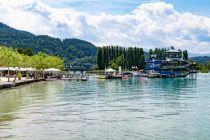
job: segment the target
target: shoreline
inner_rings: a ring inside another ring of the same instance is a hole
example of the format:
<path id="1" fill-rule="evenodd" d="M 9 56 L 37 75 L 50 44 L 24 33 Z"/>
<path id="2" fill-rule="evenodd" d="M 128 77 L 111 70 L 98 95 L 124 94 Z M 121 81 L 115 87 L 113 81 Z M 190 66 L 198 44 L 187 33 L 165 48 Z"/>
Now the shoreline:
<path id="1" fill-rule="evenodd" d="M 31 80 L 17 81 L 16 83 L 8 82 L 0 82 L 0 90 L 4 89 L 8 89 L 13 87 L 22 86 L 20 85 L 25 85 L 37 82 L 44 81 L 46 80 L 44 79 L 31 79 Z"/>

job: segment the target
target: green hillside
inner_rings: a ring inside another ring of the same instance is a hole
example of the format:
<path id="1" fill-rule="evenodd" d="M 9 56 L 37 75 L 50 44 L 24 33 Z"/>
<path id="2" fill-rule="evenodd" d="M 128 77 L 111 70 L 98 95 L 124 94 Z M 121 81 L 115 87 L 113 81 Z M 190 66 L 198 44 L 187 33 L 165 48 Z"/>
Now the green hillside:
<path id="1" fill-rule="evenodd" d="M 36 36 L 28 32 L 17 30 L 6 25 L 2 23 L 0 23 L 0 45 L 3 45 L 8 47 L 25 49 L 26 48 L 31 48 L 35 53 L 38 52 L 43 52 L 47 54 L 52 55 L 58 56 L 64 59 L 65 65 L 83 65 L 87 67 L 88 68 L 95 64 L 96 64 L 96 59 L 97 47 L 92 44 L 86 41 L 81 40 L 77 39 L 66 39 L 62 40 L 58 38 L 54 38 L 49 36 L 43 35 Z"/>
<path id="2" fill-rule="evenodd" d="M 199 64 L 210 64 L 210 57 L 208 56 L 199 56 L 195 57 L 191 57 L 190 59 L 197 62 Z"/>

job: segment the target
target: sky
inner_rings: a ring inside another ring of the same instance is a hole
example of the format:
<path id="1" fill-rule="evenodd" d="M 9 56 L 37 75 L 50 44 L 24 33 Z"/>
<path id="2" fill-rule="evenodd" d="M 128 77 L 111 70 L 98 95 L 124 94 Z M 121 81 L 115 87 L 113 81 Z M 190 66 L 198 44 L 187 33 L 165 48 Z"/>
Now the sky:
<path id="1" fill-rule="evenodd" d="M 106 1 L 100 0 L 61 0 L 57 1 L 53 0 L 44 0 L 44 2 L 50 5 L 50 6 L 62 8 L 68 8 L 70 7 L 76 10 L 81 11 L 87 12 L 92 14 L 97 13 L 103 12 L 111 14 L 125 14 L 131 11 L 141 4 L 151 2 L 164 2 L 172 4 L 175 8 L 177 10 L 181 12 L 184 12 L 189 11 L 193 13 L 202 15 L 206 15 L 210 16 L 210 1 L 208 0 L 104 0 Z"/>
<path id="2" fill-rule="evenodd" d="M 25 30 L 37 35 L 47 35 L 63 39 L 66 38 L 75 38 L 87 40 L 98 46 L 108 45 L 133 46 L 142 47 L 146 50 L 153 48 L 164 48 L 172 45 L 176 48 L 183 49 L 188 49 L 189 52 L 196 54 L 210 54 L 210 0 L 108 0 L 104 1 L 100 0 L 61 0 L 57 1 L 53 0 L 0 0 L 0 22 L 4 23 L 19 30 Z"/>

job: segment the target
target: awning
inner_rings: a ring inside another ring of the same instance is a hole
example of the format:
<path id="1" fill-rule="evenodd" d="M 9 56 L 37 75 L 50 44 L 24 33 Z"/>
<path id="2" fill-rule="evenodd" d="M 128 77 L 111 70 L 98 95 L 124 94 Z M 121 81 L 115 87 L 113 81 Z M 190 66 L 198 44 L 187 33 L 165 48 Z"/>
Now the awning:
<path id="1" fill-rule="evenodd" d="M 53 68 L 48 68 L 50 69 L 46 69 L 43 71 L 48 72 L 59 72 L 61 70 Z"/>

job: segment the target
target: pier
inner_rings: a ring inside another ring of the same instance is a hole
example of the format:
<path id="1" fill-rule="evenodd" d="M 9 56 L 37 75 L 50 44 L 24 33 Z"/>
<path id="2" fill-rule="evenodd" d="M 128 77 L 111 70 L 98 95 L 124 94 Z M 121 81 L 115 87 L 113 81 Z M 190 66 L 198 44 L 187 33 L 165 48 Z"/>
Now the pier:
<path id="1" fill-rule="evenodd" d="M 89 74 L 86 74 L 85 69 L 83 66 L 72 66 L 68 69 L 69 71 L 68 78 L 66 78 L 70 81 L 74 80 L 79 81 L 87 81 L 89 77 Z"/>

